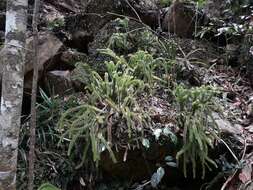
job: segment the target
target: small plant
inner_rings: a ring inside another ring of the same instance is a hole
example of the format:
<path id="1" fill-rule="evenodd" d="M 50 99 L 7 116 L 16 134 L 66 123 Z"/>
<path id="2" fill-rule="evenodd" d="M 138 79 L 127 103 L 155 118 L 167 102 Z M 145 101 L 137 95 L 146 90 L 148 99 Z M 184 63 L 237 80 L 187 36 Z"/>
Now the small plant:
<path id="1" fill-rule="evenodd" d="M 119 30 L 125 30 L 123 31 L 127 32 L 129 28 L 129 18 L 125 17 L 124 19 L 120 19 L 120 18 L 115 19 L 116 25 L 117 23 L 116 29 Z"/>
<path id="2" fill-rule="evenodd" d="M 208 157 L 208 153 L 209 147 L 213 149 L 213 143 L 214 137 L 212 134 L 216 128 L 216 124 L 213 119 L 212 114 L 213 111 L 216 110 L 214 101 L 214 97 L 217 91 L 212 88 L 208 86 L 204 86 L 195 88 L 188 89 L 184 87 L 180 85 L 174 90 L 174 95 L 177 103 L 179 107 L 180 114 L 178 116 L 177 121 L 179 126 L 183 131 L 183 146 L 181 150 L 177 153 L 177 159 L 183 158 L 183 163 L 184 175 L 187 176 L 187 165 L 190 161 L 192 165 L 193 176 L 195 179 L 196 175 L 197 160 L 201 162 L 202 170 L 202 178 L 204 178 L 206 169 L 207 168 L 211 170 L 210 164 L 217 167 L 214 161 Z"/>
<path id="3" fill-rule="evenodd" d="M 127 18 L 122 19 L 118 18 L 115 21 L 116 25 L 115 30 L 116 28 L 116 32 L 112 34 L 112 35 L 109 40 L 108 45 L 109 48 L 115 50 L 122 52 L 126 51 L 130 48 L 131 44 L 128 39 L 129 37 L 127 31 L 128 33 L 129 28 L 128 28 L 129 23 L 129 19 Z"/>
<path id="4" fill-rule="evenodd" d="M 39 190 L 60 190 L 60 189 L 49 183 L 44 183 L 46 184 L 42 184 L 38 189 Z"/>
<path id="5" fill-rule="evenodd" d="M 125 33 L 113 33 L 109 41 L 109 45 L 108 47 L 112 49 L 121 49 L 119 50 L 124 51 L 128 50 L 131 44 L 129 43 L 127 38 L 128 38 L 127 34 Z"/>
<path id="6" fill-rule="evenodd" d="M 166 59 L 160 57 L 158 58 L 154 58 L 151 54 L 146 51 L 140 50 L 134 53 L 129 55 L 129 60 L 127 61 L 123 56 L 119 56 L 115 54 L 112 50 L 108 49 L 103 49 L 105 50 L 100 50 L 100 52 L 111 57 L 112 58 L 120 65 L 121 69 L 125 70 L 130 75 L 144 82 L 145 86 L 146 87 L 151 88 L 154 86 L 155 82 L 166 82 L 167 78 L 166 78 L 170 73 L 173 66 L 173 63 L 169 61 Z"/>
<path id="7" fill-rule="evenodd" d="M 141 50 L 130 56 L 129 63 L 128 63 L 131 68 L 133 71 L 133 75 L 147 83 L 151 86 L 153 86 L 153 84 L 156 78 L 155 74 L 155 70 L 159 68 L 161 66 L 165 65 L 165 60 L 161 58 L 159 59 L 154 59 L 152 55 L 147 52 Z"/>
<path id="8" fill-rule="evenodd" d="M 169 6 L 172 2 L 172 0 L 160 0 L 160 4 L 162 7 Z"/>
<path id="9" fill-rule="evenodd" d="M 56 30 L 60 28 L 64 27 L 65 23 L 65 20 L 63 18 L 59 18 L 57 19 L 56 19 L 47 23 L 47 28 L 50 30 Z"/>
<path id="10" fill-rule="evenodd" d="M 138 44 L 138 48 L 143 50 L 148 51 L 153 54 L 157 53 L 157 49 L 156 48 L 159 48 L 160 48 L 159 39 L 156 35 L 152 34 L 154 33 L 149 30 L 150 29 L 146 29 L 142 31 L 140 31 L 140 33 L 137 39 L 136 38 L 137 42 L 136 43 Z M 153 47 L 157 47 L 155 48 Z"/>

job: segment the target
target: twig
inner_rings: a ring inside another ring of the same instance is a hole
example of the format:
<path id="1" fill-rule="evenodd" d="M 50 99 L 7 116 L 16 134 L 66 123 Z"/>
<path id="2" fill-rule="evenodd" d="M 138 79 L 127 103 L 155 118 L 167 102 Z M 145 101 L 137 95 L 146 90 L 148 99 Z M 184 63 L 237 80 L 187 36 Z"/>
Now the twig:
<path id="1" fill-rule="evenodd" d="M 33 73 L 32 93 L 31 104 L 31 117 L 30 136 L 30 144 L 29 149 L 30 147 L 29 154 L 29 165 L 28 184 L 28 190 L 33 190 L 34 188 L 34 171 L 35 155 L 35 151 L 36 131 L 36 99 L 37 95 L 38 75 L 38 42 L 39 38 L 38 33 L 38 23 L 40 0 L 35 0 L 34 4 L 33 21 L 32 26 L 33 24 L 33 46 L 34 50 L 33 65 L 34 68 Z"/>
<path id="2" fill-rule="evenodd" d="M 239 160 L 231 149 L 228 145 L 223 139 L 219 138 L 218 138 L 227 148 L 231 154 L 237 162 L 239 165 L 240 163 L 240 161 Z"/>
<path id="3" fill-rule="evenodd" d="M 246 151 L 248 146 L 246 137 L 244 140 L 244 148 L 243 153 L 241 159 L 242 161 L 245 157 Z"/>
<path id="4" fill-rule="evenodd" d="M 233 174 L 233 175 L 229 177 L 223 185 L 221 189 L 221 190 L 225 190 L 225 189 L 228 184 L 234 177 L 238 171 L 238 169 L 236 169 L 236 170 Z"/>
<path id="5" fill-rule="evenodd" d="M 125 1 L 133 11 L 136 15 L 139 21 L 142 22 L 142 21 L 139 15 L 135 9 L 129 2 L 130 1 L 126 0 Z"/>

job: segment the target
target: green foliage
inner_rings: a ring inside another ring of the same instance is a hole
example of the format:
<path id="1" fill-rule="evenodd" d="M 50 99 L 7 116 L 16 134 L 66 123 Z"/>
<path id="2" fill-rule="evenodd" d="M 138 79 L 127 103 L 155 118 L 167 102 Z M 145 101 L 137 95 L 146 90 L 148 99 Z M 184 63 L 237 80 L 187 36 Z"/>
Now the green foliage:
<path id="1" fill-rule="evenodd" d="M 141 80 L 145 85 L 145 87 L 151 88 L 154 86 L 155 82 L 165 82 L 166 78 L 169 74 L 174 64 L 165 59 L 160 57 L 158 58 L 154 58 L 151 54 L 146 51 L 140 50 L 134 53 L 135 54 L 130 54 L 129 57 L 128 61 L 122 56 L 120 56 L 116 55 L 113 51 L 109 49 L 104 49 L 106 50 L 100 50 L 100 52 L 111 57 L 116 63 L 117 61 L 117 67 L 120 68 L 120 72 L 124 72 L 127 73 L 137 79 Z"/>
<path id="2" fill-rule="evenodd" d="M 163 8 L 164 7 L 171 5 L 171 2 L 172 4 L 173 0 L 160 0 L 160 4 Z M 206 2 L 208 0 L 183 0 L 183 2 L 195 2 L 199 4 L 201 6 L 203 6 Z"/>
<path id="3" fill-rule="evenodd" d="M 207 1 L 208 0 L 194 0 L 194 2 L 198 3 L 199 6 L 202 7 L 204 6 Z"/>
<path id="4" fill-rule="evenodd" d="M 115 27 L 116 31 L 110 38 L 108 42 L 108 48 L 112 49 L 113 51 L 121 54 L 126 55 L 131 52 L 135 52 L 139 50 L 145 51 L 149 53 L 155 57 L 162 57 L 165 59 L 175 59 L 176 53 L 176 46 L 173 40 L 169 40 L 164 38 L 160 40 L 157 35 L 147 26 L 143 26 L 131 20 L 131 25 L 130 23 L 128 17 L 123 19 L 115 19 L 116 26 Z"/>
<path id="5" fill-rule="evenodd" d="M 62 136 L 62 141 L 65 137 L 70 139 L 68 154 L 70 155 L 75 145 L 81 142 L 84 144 L 83 158 L 80 167 L 85 161 L 88 150 L 92 150 L 93 160 L 98 164 L 100 157 L 100 153 L 105 150 L 109 152 L 113 161 L 116 162 L 116 159 L 111 148 L 112 142 L 112 127 L 125 127 L 126 125 L 129 141 L 134 134 L 139 133 L 140 130 L 150 126 L 150 120 L 148 114 L 140 108 L 137 101 L 138 95 L 143 92 L 145 86 L 143 81 L 133 75 L 133 69 L 129 67 L 125 59 L 116 55 L 112 50 L 100 50 L 104 53 L 113 57 L 115 60 L 105 62 L 107 72 L 105 72 L 103 78 L 95 71 L 91 69 L 89 65 L 81 63 L 77 64 L 78 69 L 80 73 L 77 77 L 87 86 L 87 102 L 70 109 L 63 114 L 59 122 L 60 128 L 65 128 L 65 132 Z"/>
<path id="6" fill-rule="evenodd" d="M 76 65 L 78 71 L 76 78 L 85 84 L 84 95 L 79 99 L 71 96 L 65 101 L 58 97 L 49 97 L 41 90 L 42 103 L 38 104 L 39 115 L 37 134 L 38 154 L 41 173 L 40 177 L 45 177 L 45 173 L 54 178 L 51 182 L 62 188 L 73 178 L 75 171 L 84 165 L 90 164 L 90 158 L 98 165 L 102 152 L 107 151 L 113 161 L 117 162 L 113 149 L 113 145 L 118 140 L 113 137 L 115 131 L 123 132 L 124 141 L 130 146 L 132 142 L 140 141 L 145 148 L 150 148 L 149 136 L 143 133 L 148 130 L 149 135 L 154 135 L 157 142 L 161 142 L 166 138 L 177 144 L 177 138 L 168 126 L 154 127 L 148 112 L 138 102 L 139 98 L 146 96 L 147 89 L 155 89 L 156 84 L 170 84 L 172 77 L 172 70 L 176 54 L 176 46 L 173 41 L 161 40 L 148 28 L 140 28 L 130 31 L 129 26 L 129 19 L 116 19 L 116 28 L 117 32 L 112 35 L 109 41 L 109 49 L 99 50 L 101 54 L 109 57 L 110 61 L 105 62 L 105 72 L 101 75 L 89 65 L 81 62 Z M 196 176 L 197 164 L 200 160 L 202 168 L 202 177 L 205 176 L 206 166 L 209 170 L 212 165 L 216 166 L 215 162 L 208 157 L 208 150 L 213 147 L 213 133 L 216 127 L 211 114 L 215 107 L 214 98 L 217 92 L 210 87 L 206 86 L 197 88 L 187 89 L 179 85 L 173 90 L 179 113 L 176 120 L 183 133 L 183 145 L 177 156 L 178 160 L 183 158 L 185 177 L 187 173 L 187 164 L 191 161 L 194 178 Z M 155 188 L 164 176 L 164 168 L 159 168 L 150 181 Z M 171 157 L 167 156 L 165 160 L 167 165 L 171 167 L 177 166 Z M 44 190 L 57 188 L 49 184 L 43 184 L 39 189 Z M 190 54 L 184 56 L 183 61 L 187 63 L 191 61 Z M 52 28 L 61 27 L 64 23 L 52 23 Z M 29 140 L 27 136 L 21 139 L 22 147 Z M 119 50 L 124 56 L 117 55 L 114 50 Z M 21 149 L 22 155 L 26 161 L 25 150 Z M 74 170 L 73 164 L 80 161 Z M 167 0 L 161 0 L 164 4 L 170 2 Z M 54 145 L 58 143 L 58 148 Z M 58 127 L 54 126 L 58 123 Z"/>
<path id="7" fill-rule="evenodd" d="M 116 32 L 112 34 L 112 35 L 109 40 L 108 45 L 109 48 L 121 52 L 127 51 L 131 47 L 131 43 L 130 43 L 128 38 L 129 38 L 128 32 L 129 30 L 129 19 L 127 18 L 122 19 L 118 18 L 115 20 L 116 26 Z"/>
<path id="8" fill-rule="evenodd" d="M 42 184 L 38 189 L 39 190 L 60 190 L 60 189 L 49 183 L 44 183 L 46 184 Z"/>
<path id="9" fill-rule="evenodd" d="M 213 148 L 213 141 L 214 137 L 211 135 L 216 128 L 216 124 L 212 118 L 212 113 L 215 109 L 214 95 L 218 92 L 212 88 L 208 86 L 204 86 L 195 88 L 188 89 L 183 87 L 184 86 L 178 85 L 174 91 L 174 95 L 179 108 L 180 113 L 177 118 L 178 124 L 183 130 L 183 146 L 181 150 L 177 153 L 177 159 L 183 156 L 184 171 L 184 175 L 187 176 L 187 163 L 191 161 L 193 172 L 193 177 L 196 178 L 196 173 L 197 161 L 201 161 L 202 171 L 202 179 L 205 175 L 206 166 L 210 171 L 211 169 L 210 164 L 216 167 L 216 163 L 208 157 L 208 153 L 209 147 Z"/>
<path id="10" fill-rule="evenodd" d="M 136 38 L 139 50 L 140 49 L 142 49 L 146 51 L 151 51 L 149 52 L 153 54 L 157 51 L 154 47 L 154 45 L 159 48 L 159 40 L 157 36 L 153 34 L 150 30 L 145 30 L 141 31 L 138 37 L 139 38 Z"/>
<path id="11" fill-rule="evenodd" d="M 116 30 L 117 32 L 113 34 L 109 40 L 109 46 L 108 46 L 111 50 L 102 51 L 101 53 L 108 55 L 115 60 L 123 63 L 130 71 L 133 76 L 143 81 L 148 84 L 148 87 L 152 88 L 156 84 L 162 84 L 167 86 L 171 86 L 173 82 L 172 70 L 174 66 L 174 62 L 176 54 L 176 45 L 174 41 L 169 39 L 159 39 L 157 35 L 154 34 L 150 28 L 146 27 L 141 27 L 136 29 L 130 30 L 129 19 L 125 18 L 126 19 L 116 19 Z M 113 52 L 115 52 L 125 55 L 119 57 Z M 132 54 L 128 54 L 132 52 Z"/>
<path id="12" fill-rule="evenodd" d="M 172 2 L 172 0 L 160 0 L 160 5 L 163 7 L 169 6 Z"/>
<path id="13" fill-rule="evenodd" d="M 247 32 L 247 28 L 248 26 L 240 24 L 233 23 L 229 23 L 227 26 L 223 27 L 217 29 L 217 34 L 215 35 L 220 36 L 222 34 L 227 35 L 231 35 L 238 36 L 242 35 L 246 30 Z"/>
<path id="14" fill-rule="evenodd" d="M 123 29 L 124 31 L 128 31 L 129 27 L 129 18 L 126 17 L 123 19 L 118 18 L 115 20 L 117 25 L 117 30 Z"/>
<path id="15" fill-rule="evenodd" d="M 221 35 L 226 36 L 227 40 L 232 39 L 237 39 L 241 36 L 246 34 L 247 33 L 251 30 L 251 26 L 247 23 L 249 23 L 249 19 L 252 11 L 252 7 L 253 3 L 248 0 L 230 0 L 222 2 L 222 6 L 225 7 L 224 9 L 217 18 L 211 18 L 211 19 L 207 26 L 203 26 L 201 27 L 202 29 L 198 32 L 196 36 L 198 36 L 201 38 L 207 34 L 216 34 L 214 35 L 219 36 Z"/>
<path id="16" fill-rule="evenodd" d="M 109 47 L 112 49 L 120 49 L 122 51 L 128 50 L 130 46 L 130 43 L 128 42 L 127 35 L 126 33 L 122 33 L 118 32 L 120 33 L 114 33 L 111 37 L 109 41 Z"/>
<path id="17" fill-rule="evenodd" d="M 59 18 L 57 19 L 56 19 L 52 21 L 47 23 L 47 28 L 50 30 L 57 30 L 64 27 L 65 23 L 65 20 L 63 18 Z"/>
<path id="18" fill-rule="evenodd" d="M 146 52 L 141 50 L 130 56 L 129 62 L 129 66 L 132 68 L 133 72 L 133 75 L 147 83 L 151 86 L 153 84 L 155 76 L 155 69 L 162 65 L 163 62 L 166 62 L 162 59 L 154 59 L 153 56 Z"/>
<path id="19" fill-rule="evenodd" d="M 59 146 L 56 146 L 61 136 L 61 134 L 56 125 L 59 120 L 61 113 L 68 109 L 70 107 L 77 105 L 77 100 L 74 96 L 70 96 L 63 100 L 62 97 L 55 96 L 49 97 L 45 92 L 40 89 L 39 103 L 37 103 L 37 117 L 36 140 L 36 149 L 35 182 L 36 187 L 45 181 L 49 181 L 54 184 L 65 189 L 70 182 L 76 174 L 76 172 L 74 169 L 74 163 L 71 158 L 67 157 L 67 150 L 68 148 L 67 143 L 63 143 Z M 19 154 L 18 177 L 18 186 L 20 190 L 25 190 L 27 189 L 25 181 L 27 181 L 27 172 L 28 160 L 27 153 L 29 149 L 29 117 L 26 122 L 22 125 L 20 137 L 19 142 Z"/>

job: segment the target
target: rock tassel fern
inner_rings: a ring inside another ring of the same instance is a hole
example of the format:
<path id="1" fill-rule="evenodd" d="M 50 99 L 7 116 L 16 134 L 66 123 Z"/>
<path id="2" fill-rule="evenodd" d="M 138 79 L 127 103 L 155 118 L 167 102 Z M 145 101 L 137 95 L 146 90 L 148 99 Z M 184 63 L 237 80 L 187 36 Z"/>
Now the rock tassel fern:
<path id="1" fill-rule="evenodd" d="M 61 140 L 68 138 L 70 139 L 69 149 L 68 154 L 70 155 L 76 145 L 81 143 L 84 144 L 82 161 L 79 166 L 83 164 L 88 154 L 91 150 L 93 156 L 93 160 L 98 164 L 101 152 L 107 149 L 113 161 L 117 162 L 112 150 L 113 141 L 112 130 L 116 127 L 126 127 L 129 140 L 133 137 L 133 135 L 141 132 L 143 128 L 150 127 L 150 120 L 148 114 L 139 107 L 137 100 L 138 94 L 143 93 L 144 88 L 145 86 L 143 81 L 133 76 L 130 68 L 125 64 L 125 60 L 123 58 L 114 56 L 115 60 L 113 61 L 105 62 L 107 68 L 104 76 L 100 76 L 97 72 L 91 69 L 89 65 L 82 63 L 76 64 L 79 71 L 77 78 L 86 84 L 87 102 L 70 109 L 63 114 L 59 122 L 60 128 L 64 128 L 65 132 L 62 136 Z"/>
<path id="2" fill-rule="evenodd" d="M 213 119 L 211 114 L 215 109 L 214 97 L 217 92 L 213 89 L 211 87 L 205 86 L 189 89 L 187 89 L 179 85 L 174 91 L 175 99 L 178 104 L 180 113 L 177 120 L 180 127 L 183 131 L 183 146 L 177 154 L 177 159 L 183 158 L 183 166 L 185 178 L 187 175 L 187 165 L 190 161 L 192 165 L 193 178 L 196 178 L 197 162 L 201 162 L 202 172 L 202 178 L 205 178 L 206 168 L 211 169 L 211 165 L 217 167 L 215 162 L 209 158 L 208 153 L 209 148 L 213 148 L 213 144 L 214 138 L 213 133 L 216 128 L 216 125 Z"/>

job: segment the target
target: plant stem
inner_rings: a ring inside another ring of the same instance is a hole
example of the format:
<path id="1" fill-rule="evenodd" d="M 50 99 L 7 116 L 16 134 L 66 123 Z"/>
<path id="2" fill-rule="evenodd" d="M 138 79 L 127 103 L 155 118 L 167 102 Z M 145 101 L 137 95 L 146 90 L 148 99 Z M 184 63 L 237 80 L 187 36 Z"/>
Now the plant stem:
<path id="1" fill-rule="evenodd" d="M 32 89 L 31 108 L 31 117 L 30 134 L 30 138 L 29 163 L 28 186 L 28 190 L 33 190 L 34 186 L 34 173 L 35 153 L 36 131 L 36 99 L 37 95 L 38 75 L 38 66 L 39 62 L 38 57 L 38 39 L 39 41 L 38 32 L 38 22 L 40 1 L 39 0 L 35 0 L 34 4 L 33 19 L 32 28 L 33 26 L 33 42 L 34 54 L 33 59 L 34 57 L 33 66 L 33 80 Z"/>

